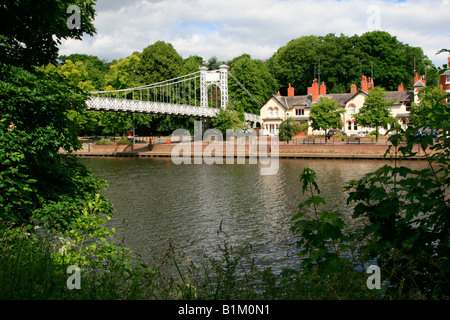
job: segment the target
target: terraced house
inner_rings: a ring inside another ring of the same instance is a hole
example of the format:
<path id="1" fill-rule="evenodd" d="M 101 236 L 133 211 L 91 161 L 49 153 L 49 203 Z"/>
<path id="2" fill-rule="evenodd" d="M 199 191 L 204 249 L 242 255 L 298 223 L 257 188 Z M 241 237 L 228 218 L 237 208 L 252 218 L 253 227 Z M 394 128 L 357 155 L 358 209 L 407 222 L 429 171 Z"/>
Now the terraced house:
<path id="1" fill-rule="evenodd" d="M 374 87 L 374 82 L 370 77 L 362 76 L 361 83 L 359 89 L 356 84 L 352 84 L 349 93 L 327 94 L 327 89 L 325 83 L 319 84 L 315 78 L 310 88 L 309 86 L 307 95 L 295 95 L 294 89 L 290 83 L 287 92 L 287 96 L 276 95 L 272 95 L 260 109 L 260 114 L 262 121 L 261 130 L 263 135 L 278 135 L 279 125 L 285 120 L 290 117 L 297 121 L 310 121 L 310 114 L 311 106 L 316 103 L 323 97 L 331 99 L 339 103 L 341 107 L 345 110 L 342 117 L 342 128 L 337 128 L 344 130 L 348 135 L 352 135 L 362 131 L 370 131 L 375 128 L 366 128 L 358 127 L 353 116 L 356 113 L 362 108 L 370 90 Z M 410 115 L 410 110 L 412 103 L 418 103 L 418 93 L 426 84 L 424 76 L 420 77 L 416 72 L 413 90 L 405 91 L 403 84 L 400 84 L 397 91 L 386 91 L 387 96 L 386 99 L 395 101 L 391 106 L 391 113 L 406 130 Z M 442 89 L 450 94 L 450 69 L 441 75 L 440 82 Z M 310 127 L 307 132 L 300 133 L 309 135 L 316 134 L 324 134 L 324 131 L 313 131 Z M 383 128 L 379 130 L 381 134 L 386 132 L 388 128 Z M 450 55 L 448 61 L 450 67 Z"/>

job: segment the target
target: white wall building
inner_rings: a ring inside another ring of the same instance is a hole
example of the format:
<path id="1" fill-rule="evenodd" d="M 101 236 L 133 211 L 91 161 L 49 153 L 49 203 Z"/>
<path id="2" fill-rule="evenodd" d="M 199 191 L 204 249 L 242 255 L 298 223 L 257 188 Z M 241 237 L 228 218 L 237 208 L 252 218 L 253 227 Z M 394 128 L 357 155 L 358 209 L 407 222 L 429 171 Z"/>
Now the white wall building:
<path id="1" fill-rule="evenodd" d="M 342 129 L 349 135 L 355 134 L 361 131 L 370 131 L 375 128 L 362 128 L 358 127 L 353 116 L 356 113 L 362 108 L 369 91 L 374 87 L 372 79 L 363 76 L 361 82 L 361 90 L 358 91 L 356 84 L 352 84 L 350 93 L 330 94 L 326 94 L 326 84 L 319 85 L 315 79 L 312 85 L 308 90 L 308 95 L 295 95 L 293 87 L 289 83 L 288 96 L 272 95 L 260 109 L 260 114 L 262 121 L 261 130 L 263 135 L 278 135 L 279 125 L 290 116 L 299 122 L 301 121 L 310 121 L 310 114 L 311 106 L 319 101 L 323 97 L 331 99 L 339 103 L 345 111 L 342 117 L 342 127 L 336 129 Z M 406 128 L 410 115 L 410 108 L 412 103 L 417 101 L 417 95 L 422 86 L 426 85 L 424 78 L 419 78 L 416 73 L 416 79 L 413 91 L 405 91 L 403 84 L 400 84 L 397 91 L 387 91 L 387 100 L 395 100 L 391 107 L 392 116 L 396 118 Z M 323 134 L 324 132 L 313 131 L 309 128 L 307 134 Z M 380 129 L 380 133 L 385 133 L 386 129 Z"/>

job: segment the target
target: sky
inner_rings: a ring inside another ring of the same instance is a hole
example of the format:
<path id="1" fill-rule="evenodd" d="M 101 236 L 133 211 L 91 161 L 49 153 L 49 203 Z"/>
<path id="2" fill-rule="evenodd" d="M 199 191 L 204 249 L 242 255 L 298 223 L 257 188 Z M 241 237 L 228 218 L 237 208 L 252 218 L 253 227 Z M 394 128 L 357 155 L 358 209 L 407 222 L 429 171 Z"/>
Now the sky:
<path id="1" fill-rule="evenodd" d="M 348 35 L 361 35 L 369 31 L 380 30 L 386 31 L 404 43 L 422 48 L 427 56 L 438 67 L 447 63 L 448 53 L 435 54 L 442 48 L 450 49 L 450 0 L 376 0 L 368 1 L 346 0 L 98 0 L 96 6 L 96 17 L 94 23 L 98 33 L 94 36 L 86 36 L 81 40 L 65 39 L 60 46 L 60 55 L 79 53 L 97 56 L 108 61 L 127 57 L 135 51 L 140 51 L 159 40 L 172 44 L 183 59 L 195 54 L 206 60 L 215 55 L 220 61 L 230 60 L 245 53 L 256 59 L 268 59 L 281 47 L 287 44 L 290 40 L 307 35 L 323 36 L 330 33 Z"/>

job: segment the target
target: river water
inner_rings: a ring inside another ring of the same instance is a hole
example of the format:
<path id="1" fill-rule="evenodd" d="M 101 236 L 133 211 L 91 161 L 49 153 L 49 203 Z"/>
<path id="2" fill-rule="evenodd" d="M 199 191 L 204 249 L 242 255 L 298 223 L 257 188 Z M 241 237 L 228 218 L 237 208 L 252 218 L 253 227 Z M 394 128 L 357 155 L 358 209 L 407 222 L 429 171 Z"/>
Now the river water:
<path id="1" fill-rule="evenodd" d="M 308 196 L 302 194 L 299 175 L 306 166 L 316 171 L 321 194 L 326 200 L 329 207 L 343 211 L 350 218 L 351 210 L 346 203 L 347 195 L 343 191 L 344 184 L 353 179 L 359 179 L 364 175 L 390 162 L 381 160 L 322 160 L 280 159 L 278 174 L 270 176 L 261 175 L 259 165 L 246 164 L 222 165 L 176 165 L 168 158 L 99 158 L 101 159 L 81 159 L 95 174 L 108 182 L 109 188 L 102 192 L 114 205 L 115 213 L 109 225 L 116 228 L 116 236 L 127 247 L 139 254 L 145 262 L 152 266 L 158 265 L 166 251 L 172 246 L 181 259 L 204 257 L 204 253 L 215 256 L 219 252 L 218 247 L 226 241 L 236 249 L 251 248 L 250 255 L 258 267 L 272 266 L 275 272 L 287 268 L 295 268 L 298 264 L 295 238 L 290 231 L 292 217 L 297 211 L 297 206 Z M 424 162 L 409 161 L 401 164 L 411 167 L 424 167 Z"/>

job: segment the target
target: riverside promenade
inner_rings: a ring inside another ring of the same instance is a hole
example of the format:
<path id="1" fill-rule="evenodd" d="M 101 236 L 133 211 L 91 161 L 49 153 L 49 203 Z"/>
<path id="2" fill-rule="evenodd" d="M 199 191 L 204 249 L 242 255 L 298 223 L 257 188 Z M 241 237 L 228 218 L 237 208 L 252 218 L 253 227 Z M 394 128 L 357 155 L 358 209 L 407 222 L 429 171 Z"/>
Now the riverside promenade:
<path id="1" fill-rule="evenodd" d="M 385 156 L 390 144 L 386 140 L 375 143 L 354 143 L 331 141 L 324 143 L 325 141 L 305 142 L 305 140 L 295 141 L 288 143 L 281 141 L 278 146 L 278 152 L 272 152 L 269 142 L 267 145 L 267 151 L 264 155 L 275 157 L 290 159 L 307 159 L 311 158 L 326 159 L 365 159 L 394 160 L 396 157 L 394 148 Z M 78 157 L 87 157 L 91 158 L 100 157 L 131 157 L 154 158 L 171 158 L 174 147 L 182 148 L 182 145 L 168 141 L 170 139 L 159 139 L 156 144 L 150 144 L 147 142 L 137 142 L 134 146 L 116 145 L 99 145 L 83 143 L 83 148 L 73 154 Z M 223 157 L 227 156 L 226 142 L 201 141 L 201 152 L 199 152 L 199 148 L 195 149 L 192 142 L 189 154 L 192 157 L 199 157 L 204 156 L 204 152 L 206 148 L 210 149 L 216 143 L 222 144 L 222 153 Z M 239 146 L 235 144 L 232 156 L 248 158 L 254 156 L 261 156 L 258 152 L 252 154 L 249 150 L 249 143 Z M 425 156 L 418 146 L 415 151 L 419 153 L 415 156 L 406 160 L 424 160 Z M 216 156 L 213 151 L 212 156 Z M 215 148 L 220 148 L 216 145 Z"/>

